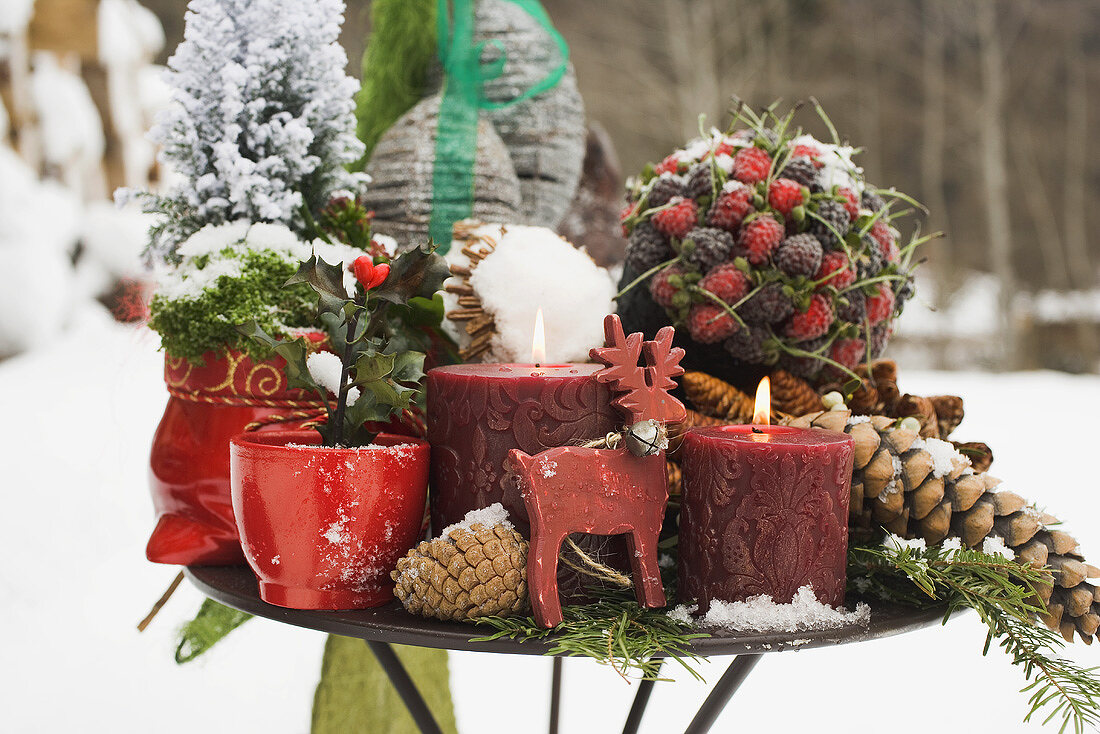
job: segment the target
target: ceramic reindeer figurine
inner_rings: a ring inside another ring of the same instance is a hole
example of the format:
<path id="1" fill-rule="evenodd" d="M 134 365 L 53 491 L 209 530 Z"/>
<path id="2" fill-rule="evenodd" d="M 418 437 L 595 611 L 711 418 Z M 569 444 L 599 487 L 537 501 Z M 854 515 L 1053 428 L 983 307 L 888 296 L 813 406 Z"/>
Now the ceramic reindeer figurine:
<path id="1" fill-rule="evenodd" d="M 531 523 L 531 539 L 527 562 L 528 588 L 535 620 L 548 629 L 564 620 L 557 586 L 557 564 L 562 542 L 570 533 L 625 534 L 637 601 L 647 607 L 664 607 L 666 602 L 657 561 L 657 544 L 668 496 L 663 424 L 684 420 L 684 406 L 668 393 L 683 370 L 679 363 L 685 351 L 671 346 L 674 334 L 672 327 L 661 328 L 653 341 L 644 341 L 641 332 L 625 336 L 619 318 L 612 314 L 604 320 L 606 347 L 591 350 L 592 359 L 606 366 L 595 377 L 618 395 L 611 403 L 624 415 L 626 428 L 614 448 L 567 446 L 550 449 L 533 456 L 514 448 L 509 455 L 510 470 L 516 473 Z M 645 366 L 638 364 L 644 355 Z"/>

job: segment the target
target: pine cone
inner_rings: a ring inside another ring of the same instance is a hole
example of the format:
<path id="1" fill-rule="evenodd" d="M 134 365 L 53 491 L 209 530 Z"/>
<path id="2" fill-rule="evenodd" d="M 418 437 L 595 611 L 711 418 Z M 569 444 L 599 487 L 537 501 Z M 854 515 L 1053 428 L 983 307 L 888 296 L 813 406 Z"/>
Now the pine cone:
<path id="1" fill-rule="evenodd" d="M 963 420 L 964 414 L 963 401 L 961 397 L 950 395 L 930 396 L 939 427 L 940 438 L 946 439 Z"/>
<path id="2" fill-rule="evenodd" d="M 941 438 L 936 410 L 931 399 L 906 393 L 899 400 L 890 415 L 899 418 L 912 416 L 918 420 L 921 426 L 920 433 L 921 438 Z"/>
<path id="3" fill-rule="evenodd" d="M 754 409 L 754 398 L 735 387 L 719 379 L 702 372 L 686 372 L 682 378 L 682 384 L 688 399 L 697 411 L 709 416 L 736 423 L 748 423 L 752 420 Z"/>
<path id="4" fill-rule="evenodd" d="M 788 421 L 788 425 L 823 428 L 849 433 L 854 439 L 855 451 L 850 510 L 850 531 L 853 536 L 869 535 L 880 526 L 905 538 L 919 537 L 936 544 L 951 536 L 958 536 L 966 547 L 980 547 L 987 538 L 1000 538 L 1020 560 L 1050 568 L 1052 585 L 1036 589 L 1047 610 L 1042 620 L 1071 642 L 1075 630 L 1089 644 L 1100 626 L 1100 589 L 1085 580 L 1100 577 L 1100 570 L 1085 564 L 1074 538 L 1053 527 L 1059 520 L 1039 511 L 1017 494 L 999 488 L 1000 480 L 974 470 L 969 460 L 948 442 L 921 438 L 914 432 L 896 427 L 898 421 L 886 416 L 854 417 L 847 411 L 829 411 L 804 415 Z"/>
<path id="5" fill-rule="evenodd" d="M 399 560 L 391 576 L 395 583 L 395 594 L 409 613 L 446 620 L 460 621 L 484 616 L 507 615 L 524 611 L 528 604 L 526 569 L 528 544 L 518 532 L 500 523 L 489 528 L 476 522 L 468 529 L 456 528 L 446 536 L 422 542 Z"/>
<path id="6" fill-rule="evenodd" d="M 771 406 L 772 410 L 796 416 L 811 412 L 819 411 L 823 409 L 821 398 L 808 382 L 782 369 L 772 370 L 770 377 L 771 385 Z"/>

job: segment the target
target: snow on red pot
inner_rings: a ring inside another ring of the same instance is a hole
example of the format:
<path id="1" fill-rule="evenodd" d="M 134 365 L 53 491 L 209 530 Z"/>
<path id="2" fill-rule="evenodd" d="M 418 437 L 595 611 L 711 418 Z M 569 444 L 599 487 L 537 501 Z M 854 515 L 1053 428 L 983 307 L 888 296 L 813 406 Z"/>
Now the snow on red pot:
<path id="1" fill-rule="evenodd" d="M 240 434 L 230 440 L 230 468 L 233 508 L 245 556 L 259 579 L 260 596 L 267 602 L 279 606 L 303 609 L 353 609 L 380 606 L 393 598 L 390 574 L 397 562 L 419 539 L 426 502 L 430 448 L 425 440 L 390 434 L 379 434 L 372 445 L 358 448 L 332 448 L 319 446 L 319 436 L 314 430 Z"/>

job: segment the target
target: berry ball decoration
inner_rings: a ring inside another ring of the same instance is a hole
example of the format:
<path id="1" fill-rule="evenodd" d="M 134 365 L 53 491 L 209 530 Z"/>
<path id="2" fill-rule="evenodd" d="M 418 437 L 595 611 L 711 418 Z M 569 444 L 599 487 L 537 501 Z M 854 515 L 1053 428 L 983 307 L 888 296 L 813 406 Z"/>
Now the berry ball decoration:
<path id="1" fill-rule="evenodd" d="M 742 106 L 728 132 L 713 131 L 674 152 L 629 181 L 623 226 L 629 241 L 618 310 L 628 330 L 652 334 L 669 323 L 679 327 L 676 341 L 688 351 L 684 364 L 739 384 L 750 384 L 777 365 L 793 365 L 806 379 L 833 377 L 880 355 L 906 300 L 912 295 L 913 250 L 929 237 L 901 236 L 900 219 L 917 208 L 910 198 L 891 189 L 879 189 L 866 182 L 861 168 L 851 161 L 856 149 L 844 144 L 821 142 L 792 125 L 793 113 L 781 118 L 769 112 L 761 116 Z"/>

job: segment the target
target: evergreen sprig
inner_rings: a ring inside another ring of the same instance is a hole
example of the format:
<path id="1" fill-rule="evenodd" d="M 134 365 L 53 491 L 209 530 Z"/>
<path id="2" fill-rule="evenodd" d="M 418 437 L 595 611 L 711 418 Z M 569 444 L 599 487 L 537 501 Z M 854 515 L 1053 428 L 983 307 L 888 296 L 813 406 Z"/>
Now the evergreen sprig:
<path id="1" fill-rule="evenodd" d="M 533 617 L 483 617 L 473 620 L 478 624 L 495 628 L 497 632 L 472 641 L 488 641 L 506 638 L 521 641 L 542 640 L 552 636 L 553 647 L 546 654 L 588 657 L 610 666 L 625 679 L 631 671 L 646 680 L 669 680 L 659 676 L 662 658 L 672 658 L 698 680 L 703 678 L 692 665 L 701 659 L 688 649 L 693 640 L 710 636 L 704 633 L 688 632 L 693 627 L 670 617 L 662 610 L 652 610 L 640 607 L 633 599 L 633 591 L 603 589 L 592 592 L 598 596 L 597 602 L 584 605 L 568 605 L 563 607 L 564 622 L 551 629 L 540 627 Z"/>
<path id="2" fill-rule="evenodd" d="M 1100 723 L 1100 679 L 1095 676 L 1097 668 L 1084 668 L 1057 655 L 1066 643 L 1057 633 L 1038 624 L 1034 616 L 1045 611 L 1036 590 L 1050 583 L 1049 571 L 974 550 L 948 549 L 941 545 L 926 549 L 900 544 L 889 546 L 854 546 L 849 549 L 849 578 L 855 590 L 884 599 L 919 606 L 946 605 L 944 621 L 960 609 L 973 609 L 989 630 L 982 653 L 986 655 L 994 640 L 1022 668 L 1027 683 L 1020 691 L 1029 694 L 1027 721 L 1042 710 L 1046 714 L 1044 724 L 1060 716 L 1062 733 L 1071 725 L 1078 734 Z"/>

